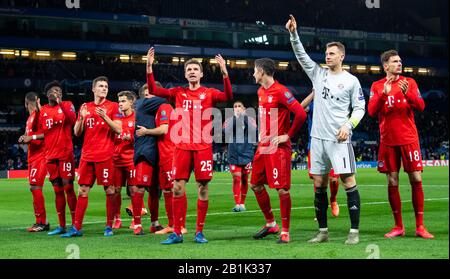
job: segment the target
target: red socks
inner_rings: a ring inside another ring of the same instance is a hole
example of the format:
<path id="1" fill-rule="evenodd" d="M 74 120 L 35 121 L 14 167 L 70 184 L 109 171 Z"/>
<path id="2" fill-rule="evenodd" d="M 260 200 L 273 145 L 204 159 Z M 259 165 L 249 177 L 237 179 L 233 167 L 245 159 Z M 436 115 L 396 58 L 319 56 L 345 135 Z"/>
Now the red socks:
<path id="1" fill-rule="evenodd" d="M 74 226 L 77 230 L 81 230 L 84 217 L 88 204 L 88 197 L 78 196 L 77 207 L 76 206 L 75 219 Z"/>
<path id="2" fill-rule="evenodd" d="M 173 196 L 173 204 L 172 202 L 173 209 L 173 213 L 174 231 L 177 235 L 181 235 L 181 228 L 184 224 L 184 220 L 183 216 L 185 216 L 185 211 L 186 207 L 185 204 L 187 203 L 185 194 L 182 196 Z"/>
<path id="3" fill-rule="evenodd" d="M 108 226 L 112 227 L 113 221 L 114 221 L 115 207 L 115 194 L 106 194 L 106 215 L 107 219 L 106 222 L 106 226 Z"/>
<path id="4" fill-rule="evenodd" d="M 339 182 L 338 180 L 334 181 L 335 180 L 330 180 L 329 184 L 330 190 L 330 203 L 332 202 L 336 202 L 336 198 L 339 186 Z"/>
<path id="5" fill-rule="evenodd" d="M 181 217 L 182 217 L 182 222 L 181 226 L 185 228 L 186 227 L 186 223 L 187 207 L 187 197 L 185 192 L 182 197 L 183 201 L 183 207 L 182 211 L 183 213 Z"/>
<path id="6" fill-rule="evenodd" d="M 169 227 L 173 227 L 173 209 L 172 205 L 173 193 L 172 191 L 170 192 L 164 192 L 164 196 L 166 213 L 168 218 L 168 225 Z"/>
<path id="7" fill-rule="evenodd" d="M 235 202 L 235 204 L 240 204 L 241 202 L 241 198 L 240 200 L 241 194 L 241 178 L 242 177 L 233 175 L 233 184 L 232 188 Z"/>
<path id="8" fill-rule="evenodd" d="M 120 192 L 116 192 L 115 195 L 115 203 L 114 218 L 116 219 L 120 219 L 121 215 L 120 213 L 122 201 L 121 194 Z"/>
<path id="9" fill-rule="evenodd" d="M 133 216 L 134 224 L 137 225 L 141 225 L 141 214 L 143 202 L 144 193 L 138 192 L 134 192 L 136 193 L 131 193 L 131 197 L 133 210 Z"/>
<path id="10" fill-rule="evenodd" d="M 152 186 L 151 186 L 149 190 L 148 203 L 148 207 L 150 212 L 151 222 L 159 221 L 158 220 L 159 198 L 158 187 Z"/>
<path id="11" fill-rule="evenodd" d="M 240 204 L 245 204 L 246 197 L 248 192 L 248 175 L 246 174 L 242 174 L 241 183 L 241 191 L 240 200 Z"/>
<path id="12" fill-rule="evenodd" d="M 416 227 L 422 226 L 423 225 L 423 221 L 424 201 L 424 195 L 422 186 L 422 182 L 421 181 L 419 182 L 413 182 L 411 183 L 412 189 L 412 200 L 415 213 L 416 223 Z"/>
<path id="13" fill-rule="evenodd" d="M 202 232 L 203 230 L 204 225 L 208 208 L 208 200 L 202 200 L 198 199 L 197 202 L 197 215 L 196 232 Z"/>
<path id="14" fill-rule="evenodd" d="M 37 224 L 41 223 L 42 224 L 46 224 L 46 219 L 45 200 L 42 191 L 42 187 L 37 188 L 39 189 L 31 190 L 31 191 L 33 198 L 33 202 L 34 210 L 36 221 Z"/>
<path id="15" fill-rule="evenodd" d="M 279 195 L 280 203 L 280 212 L 282 223 L 282 232 L 289 232 L 290 223 L 291 207 L 291 199 L 290 194 L 289 192 L 285 194 Z"/>
<path id="16" fill-rule="evenodd" d="M 60 186 L 53 186 L 55 194 L 55 200 L 56 210 L 58 217 L 59 222 L 59 226 L 64 227 L 66 226 L 66 218 L 65 213 L 66 201 L 65 196 L 64 187 Z"/>
<path id="17" fill-rule="evenodd" d="M 389 201 L 392 211 L 393 217 L 394 215 L 395 225 L 397 227 L 403 227 L 402 218 L 402 211 L 401 213 L 402 208 L 401 199 L 400 197 L 398 185 L 388 185 L 388 195 Z"/>
<path id="18" fill-rule="evenodd" d="M 270 201 L 270 198 L 265 188 L 263 188 L 263 190 L 259 192 L 254 191 L 256 199 L 263 213 L 267 223 L 270 223 L 274 221 L 274 216 L 272 212 Z"/>
<path id="19" fill-rule="evenodd" d="M 66 194 L 67 199 L 67 203 L 69 207 L 70 212 L 73 225 L 75 218 L 75 213 L 77 202 L 76 193 L 75 195 L 73 183 L 69 183 L 71 184 L 64 185 L 64 190 Z"/>

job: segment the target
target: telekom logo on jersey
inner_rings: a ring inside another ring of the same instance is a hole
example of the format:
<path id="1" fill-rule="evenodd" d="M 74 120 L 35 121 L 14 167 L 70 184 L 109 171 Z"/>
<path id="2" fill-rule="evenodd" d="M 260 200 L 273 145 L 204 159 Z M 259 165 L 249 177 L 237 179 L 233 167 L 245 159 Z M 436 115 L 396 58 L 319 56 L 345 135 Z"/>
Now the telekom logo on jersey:
<path id="1" fill-rule="evenodd" d="M 251 108 L 246 109 L 245 114 L 248 120 L 245 125 L 242 117 L 239 122 L 236 119 L 236 125 L 235 129 L 227 129 L 223 127 L 223 121 L 231 118 L 235 115 L 233 108 L 225 108 L 225 117 L 223 117 L 222 111 L 217 108 L 209 108 L 202 110 L 200 101 L 191 101 L 183 103 L 183 108 L 175 108 L 170 115 L 170 120 L 173 125 L 170 130 L 170 138 L 173 143 L 247 143 L 263 143 L 267 144 L 268 154 L 276 151 L 271 141 L 274 137 L 278 136 L 278 108 L 273 108 L 267 111 L 263 108 L 258 109 L 258 118 L 255 109 Z M 193 131 L 190 132 L 191 126 Z M 255 120 L 258 119 L 258 124 Z"/>
<path id="2" fill-rule="evenodd" d="M 52 127 L 53 123 L 53 119 L 46 119 L 45 122 L 46 127 L 49 129 Z"/>
<path id="3" fill-rule="evenodd" d="M 394 103 L 395 103 L 394 96 L 388 96 L 388 102 L 387 100 L 388 106 L 389 108 L 393 107 Z"/>

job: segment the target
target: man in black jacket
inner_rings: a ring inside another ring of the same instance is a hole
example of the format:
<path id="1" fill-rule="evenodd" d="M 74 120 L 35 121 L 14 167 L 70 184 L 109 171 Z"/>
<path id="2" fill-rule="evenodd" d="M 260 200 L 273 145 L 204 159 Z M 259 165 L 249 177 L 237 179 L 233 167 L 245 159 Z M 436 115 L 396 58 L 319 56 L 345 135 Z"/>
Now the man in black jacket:
<path id="1" fill-rule="evenodd" d="M 254 155 L 257 125 L 255 119 L 245 114 L 246 109 L 241 101 L 237 101 L 233 103 L 234 116 L 226 119 L 224 126 L 226 141 L 228 144 L 228 162 L 230 165 L 230 172 L 233 178 L 233 195 L 234 193 L 235 206 L 232 210 L 235 212 L 245 211 L 245 200 L 248 190 L 248 177 L 251 169 L 251 165 Z"/>

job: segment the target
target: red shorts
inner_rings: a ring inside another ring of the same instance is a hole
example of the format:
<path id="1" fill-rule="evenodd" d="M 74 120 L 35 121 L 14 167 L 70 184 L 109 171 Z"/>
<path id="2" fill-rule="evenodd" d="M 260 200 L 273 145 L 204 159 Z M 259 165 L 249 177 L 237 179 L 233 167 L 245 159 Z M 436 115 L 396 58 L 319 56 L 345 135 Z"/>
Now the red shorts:
<path id="1" fill-rule="evenodd" d="M 48 180 L 53 181 L 58 178 L 73 180 L 74 180 L 75 175 L 74 160 L 74 158 L 72 154 L 68 159 L 64 160 L 57 159 L 53 160 L 47 162 L 47 169 L 49 173 L 50 177 Z"/>
<path id="2" fill-rule="evenodd" d="M 129 165 L 131 166 L 115 166 L 114 169 L 114 177 L 113 182 L 114 180 L 114 186 L 118 187 L 125 186 L 135 186 L 136 184 L 136 171 L 134 165 Z"/>
<path id="3" fill-rule="evenodd" d="M 135 185 L 140 186 L 148 187 L 152 186 L 157 185 L 157 170 L 158 168 L 153 167 L 149 162 L 145 160 L 142 160 L 137 163 L 135 167 L 136 173 Z"/>
<path id="4" fill-rule="evenodd" d="M 169 189 L 173 188 L 172 169 L 172 165 L 165 165 L 159 167 L 159 183 L 160 189 Z"/>
<path id="5" fill-rule="evenodd" d="M 381 143 L 379 148 L 378 163 L 378 171 L 382 173 L 395 172 L 399 172 L 400 166 L 402 162 L 405 173 L 406 172 L 409 173 L 416 171 L 423 171 L 422 159 L 419 142 L 415 142 L 407 145 L 397 146 L 388 146 Z"/>
<path id="6" fill-rule="evenodd" d="M 209 148 L 201 150 L 185 150 L 176 148 L 174 154 L 173 166 L 172 171 L 173 179 L 180 180 L 185 180 L 189 181 L 191 171 L 194 169 L 194 172 L 196 181 L 209 181 L 212 179 L 213 169 L 213 159 L 212 148 Z"/>
<path id="7" fill-rule="evenodd" d="M 94 183 L 97 178 L 97 185 L 109 186 L 113 185 L 113 174 L 114 168 L 112 159 L 100 162 L 88 162 L 80 159 L 80 162 L 78 171 L 79 175 L 78 184 L 81 185 L 86 185 L 91 187 Z"/>
<path id="8" fill-rule="evenodd" d="M 307 159 L 308 174 L 310 179 L 313 179 L 313 175 L 309 172 L 311 167 L 310 158 L 310 153 L 308 150 Z M 331 168 L 328 176 L 330 177 L 328 178 L 334 178 L 338 179 L 340 177 L 339 174 L 335 174 L 333 168 Z"/>
<path id="9" fill-rule="evenodd" d="M 45 178 L 47 173 L 47 169 L 46 162 L 45 158 L 40 159 L 36 160 L 28 165 L 29 180 L 29 184 L 33 186 L 41 186 L 41 188 L 44 184 Z"/>
<path id="10" fill-rule="evenodd" d="M 281 188 L 286 189 L 290 189 L 291 183 L 291 149 L 287 147 L 281 147 L 277 148 L 273 154 L 260 154 L 258 146 L 253 162 L 251 180 L 251 184 L 256 185 L 268 184 L 270 188 L 280 189 Z"/>
<path id="11" fill-rule="evenodd" d="M 234 173 L 249 174 L 251 172 L 252 166 L 252 162 L 251 162 L 246 165 L 235 165 L 231 164 L 229 165 L 230 171 L 233 175 Z"/>

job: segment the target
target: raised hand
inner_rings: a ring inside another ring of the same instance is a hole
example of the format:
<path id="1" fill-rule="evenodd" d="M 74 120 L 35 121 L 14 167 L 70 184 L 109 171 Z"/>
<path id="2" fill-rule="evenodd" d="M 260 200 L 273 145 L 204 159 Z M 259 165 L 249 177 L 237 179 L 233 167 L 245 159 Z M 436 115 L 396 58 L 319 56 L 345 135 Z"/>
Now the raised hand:
<path id="1" fill-rule="evenodd" d="M 87 108 L 85 103 L 81 106 L 80 113 L 81 117 L 84 119 L 86 117 L 87 113 Z"/>
<path id="2" fill-rule="evenodd" d="M 290 13 L 290 18 L 287 22 L 285 26 L 288 31 L 292 33 L 295 32 L 296 32 L 297 28 L 297 24 L 295 19 L 293 15 L 291 14 Z"/>
<path id="3" fill-rule="evenodd" d="M 224 77 L 228 76 L 228 73 L 226 67 L 226 62 L 224 58 L 219 54 L 218 53 L 215 57 L 216 62 L 219 64 L 221 72 Z"/>
<path id="4" fill-rule="evenodd" d="M 384 84 L 383 90 L 383 94 L 388 95 L 392 88 L 392 82 L 394 81 L 395 77 L 396 76 L 389 76 L 391 77 L 387 78 L 386 82 Z"/>
<path id="5" fill-rule="evenodd" d="M 148 50 L 147 57 L 147 66 L 146 64 L 147 73 L 151 73 L 152 71 L 152 66 L 154 62 L 155 56 L 155 52 L 154 47 L 152 47 Z"/>
<path id="6" fill-rule="evenodd" d="M 106 117 L 106 110 L 102 108 L 98 107 L 96 108 L 95 109 L 95 113 L 98 115 L 103 119 Z"/>
<path id="7" fill-rule="evenodd" d="M 409 86 L 409 84 L 407 80 L 400 80 L 399 83 L 398 82 L 400 88 L 404 95 L 405 94 L 406 94 L 408 90 Z"/>

